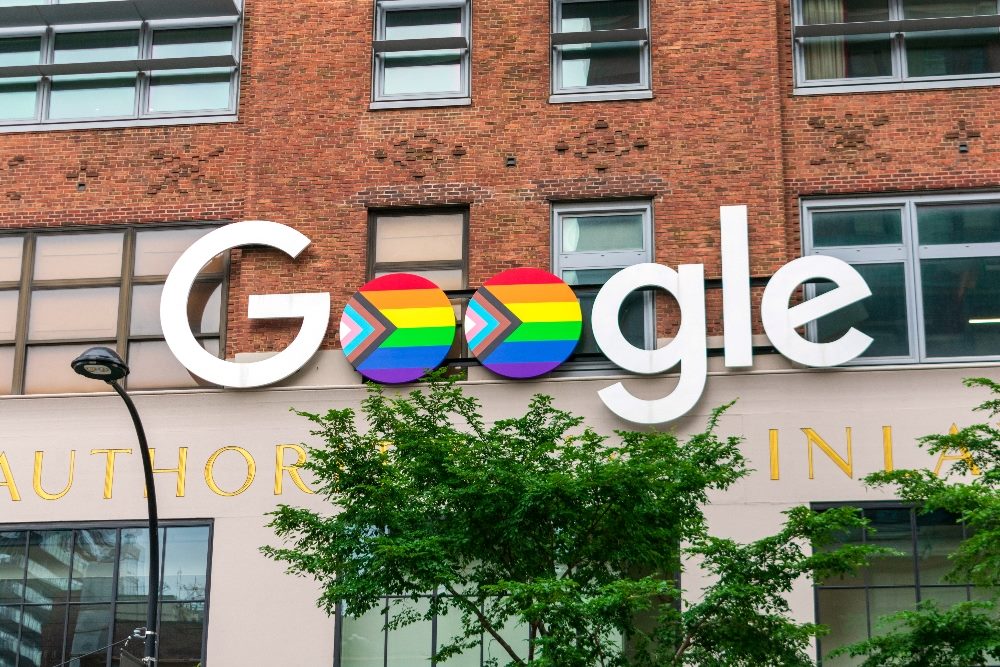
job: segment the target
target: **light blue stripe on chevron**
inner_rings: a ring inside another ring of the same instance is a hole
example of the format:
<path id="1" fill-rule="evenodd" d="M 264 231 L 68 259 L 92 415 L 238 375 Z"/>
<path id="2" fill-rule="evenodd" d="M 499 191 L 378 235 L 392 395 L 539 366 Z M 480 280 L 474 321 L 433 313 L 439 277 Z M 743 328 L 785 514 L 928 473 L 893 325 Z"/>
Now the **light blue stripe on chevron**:
<path id="1" fill-rule="evenodd" d="M 469 307 L 484 321 L 485 325 L 481 331 L 477 333 L 473 340 L 469 341 L 470 348 L 474 349 L 499 326 L 499 322 L 486 310 L 474 299 L 469 302 Z"/>
<path id="2" fill-rule="evenodd" d="M 353 323 L 362 330 L 348 345 L 344 347 L 343 352 L 345 355 L 349 355 L 360 345 L 371 336 L 375 329 L 350 305 L 346 305 L 344 315 L 350 319 Z"/>

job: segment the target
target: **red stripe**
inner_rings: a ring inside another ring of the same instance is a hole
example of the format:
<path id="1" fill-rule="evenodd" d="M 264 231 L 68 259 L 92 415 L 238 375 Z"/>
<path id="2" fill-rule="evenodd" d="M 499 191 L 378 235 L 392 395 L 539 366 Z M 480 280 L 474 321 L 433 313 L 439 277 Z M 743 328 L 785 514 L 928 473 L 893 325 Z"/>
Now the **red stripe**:
<path id="1" fill-rule="evenodd" d="M 561 279 L 554 275 L 546 271 L 536 268 L 524 267 L 505 271 L 495 276 L 486 282 L 485 285 L 505 285 L 528 284 L 543 284 L 562 283 Z"/>
<path id="2" fill-rule="evenodd" d="M 418 275 L 403 273 L 396 273 L 379 277 L 365 284 L 359 291 L 380 291 L 401 290 L 424 289 L 441 289 L 428 279 Z"/>

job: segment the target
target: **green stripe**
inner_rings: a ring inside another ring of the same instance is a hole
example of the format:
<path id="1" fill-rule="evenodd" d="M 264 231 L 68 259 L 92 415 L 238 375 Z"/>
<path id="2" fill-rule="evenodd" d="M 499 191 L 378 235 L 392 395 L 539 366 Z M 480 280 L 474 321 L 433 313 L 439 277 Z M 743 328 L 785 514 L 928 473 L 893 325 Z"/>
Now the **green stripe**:
<path id="1" fill-rule="evenodd" d="M 397 348 L 402 347 L 429 346 L 452 345 L 455 331 L 454 327 L 419 327 L 421 328 L 398 329 L 390 335 L 388 339 L 382 343 L 381 347 Z"/>
<path id="2" fill-rule="evenodd" d="M 578 321 L 565 321 L 561 322 L 546 322 L 524 323 L 516 329 L 506 342 L 521 342 L 544 341 L 571 340 L 578 338 L 581 332 L 582 323 Z"/>

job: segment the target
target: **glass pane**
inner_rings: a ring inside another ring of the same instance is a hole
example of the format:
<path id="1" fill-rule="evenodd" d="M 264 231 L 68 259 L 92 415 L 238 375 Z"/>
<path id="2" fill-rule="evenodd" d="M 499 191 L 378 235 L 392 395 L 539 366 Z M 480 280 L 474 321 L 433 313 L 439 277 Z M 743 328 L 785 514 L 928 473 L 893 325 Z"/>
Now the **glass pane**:
<path id="1" fill-rule="evenodd" d="M 969 601 L 969 595 L 967 587 L 963 586 L 935 587 L 924 587 L 922 586 L 920 590 L 921 601 L 930 600 L 936 601 L 941 609 L 947 609 L 958 603 Z"/>
<path id="2" fill-rule="evenodd" d="M 1000 353 L 1000 257 L 933 260 L 922 260 L 921 264 L 926 352 L 929 357 L 941 357 L 995 355 Z"/>
<path id="3" fill-rule="evenodd" d="M 73 538 L 73 532 L 69 530 L 50 530 L 46 531 L 30 531 L 29 538 L 27 576 L 25 598 L 27 603 L 42 603 L 61 602 L 67 599 Z"/>
<path id="4" fill-rule="evenodd" d="M 1000 32 L 993 28 L 941 31 L 915 32 L 905 34 L 905 40 L 908 75 L 912 77 L 947 76 L 982 74 L 1000 72 Z"/>
<path id="5" fill-rule="evenodd" d="M 416 667 L 422 665 L 430 666 L 430 659 L 432 651 L 432 622 L 428 620 L 420 620 L 391 631 L 388 636 L 387 667 Z M 421 599 L 416 602 L 409 600 L 395 600 L 390 608 L 391 617 L 395 618 L 403 612 L 415 612 L 419 614 L 425 614 L 429 608 L 429 599 Z"/>
<path id="6" fill-rule="evenodd" d="M 597 215 L 562 217 L 563 243 L 562 253 L 631 250 L 642 250 L 644 246 L 643 229 L 643 214 L 635 214 Z"/>
<path id="7" fill-rule="evenodd" d="M 560 75 L 562 88 L 575 88 L 593 86 L 635 85 L 641 83 L 641 71 L 642 45 L 637 42 L 614 42 L 610 43 L 584 44 L 567 45 L 560 47 L 561 59 Z"/>
<path id="8" fill-rule="evenodd" d="M 171 58 L 232 55 L 232 41 L 233 29 L 229 27 L 168 30 L 158 30 L 153 34 L 152 53 L 152 58 Z"/>
<path id="9" fill-rule="evenodd" d="M 805 78 L 810 81 L 815 80 L 854 78 L 887 77 L 892 75 L 891 38 L 889 34 L 866 34 L 831 37 L 806 37 L 802 39 L 802 50 L 805 62 Z"/>
<path id="10" fill-rule="evenodd" d="M 954 515 L 941 511 L 936 511 L 929 514 L 917 514 L 917 551 L 921 585 L 946 583 L 945 576 L 952 568 L 949 558 L 957 549 L 963 538 L 962 526 L 956 524 Z"/>
<path id="11" fill-rule="evenodd" d="M 205 110 L 224 110 L 230 108 L 231 83 L 232 74 L 230 69 L 214 69 L 165 71 L 155 72 L 151 77 L 149 107 L 149 112 L 181 112 Z"/>
<path id="12" fill-rule="evenodd" d="M 86 656 L 72 662 L 73 667 L 106 667 L 106 651 L 100 650 L 109 645 L 112 615 L 110 603 L 99 605 L 70 605 L 67 623 L 66 650 L 66 660 L 78 656 Z"/>
<path id="13" fill-rule="evenodd" d="M 17 78 L 4 80 L 0 85 L 0 120 L 29 120 L 36 116 L 37 78 Z"/>
<path id="14" fill-rule="evenodd" d="M 383 95 L 409 95 L 425 93 L 457 93 L 462 91 L 462 80 L 461 67 L 462 55 L 460 51 L 450 50 L 441 51 L 397 52 L 383 54 Z"/>
<path id="15" fill-rule="evenodd" d="M 887 621 L 885 617 L 900 611 L 909 610 L 914 610 L 916 606 L 916 588 L 888 588 L 882 589 L 878 588 L 870 589 L 869 598 L 872 634 L 884 634 L 899 626 L 899 621 Z"/>
<path id="16" fill-rule="evenodd" d="M 803 0 L 803 24 L 819 24 L 853 22 L 880 21 L 889 19 L 888 0 Z"/>
<path id="17" fill-rule="evenodd" d="M 0 665 L 15 665 L 17 661 L 18 642 L 21 624 L 21 611 L 20 606 L 0 606 Z"/>
<path id="18" fill-rule="evenodd" d="M 113 338 L 117 335 L 119 287 L 103 287 L 53 290 L 37 290 L 32 293 L 29 317 L 28 335 L 31 340 L 88 339 Z"/>
<path id="19" fill-rule="evenodd" d="M 165 342 L 161 341 L 132 342 L 129 347 L 128 362 L 131 372 L 127 380 L 128 389 L 166 389 L 185 388 L 212 385 L 195 377 L 175 359 Z M 200 340 L 202 346 L 216 357 L 219 353 L 219 341 L 215 339 Z"/>
<path id="20" fill-rule="evenodd" d="M 443 646 L 450 643 L 455 637 L 463 634 L 462 630 L 461 615 L 459 610 L 452 608 L 446 613 L 437 615 L 437 645 L 435 650 L 439 650 Z M 440 664 L 449 667 L 481 667 L 481 636 L 479 636 L 475 647 L 468 649 Z"/>
<path id="21" fill-rule="evenodd" d="M 202 660 L 202 647 L 204 635 L 205 617 L 204 603 L 164 603 L 161 608 L 160 628 L 159 659 L 158 664 L 173 665 L 180 667 L 195 667 Z"/>
<path id="22" fill-rule="evenodd" d="M 914 568 L 912 534 L 909 509 L 867 509 L 864 514 L 870 521 L 867 538 L 867 542 L 875 546 L 887 547 L 898 551 L 902 555 L 892 556 L 881 556 L 872 559 L 868 571 L 870 585 L 893 585 L 902 586 L 914 584 Z"/>
<path id="23" fill-rule="evenodd" d="M 46 280 L 119 277 L 122 270 L 122 251 L 123 235 L 119 233 L 111 234 L 63 234 L 41 235 L 37 238 L 34 269 L 34 280 Z"/>
<path id="24" fill-rule="evenodd" d="M 376 224 L 375 259 L 376 263 L 450 260 L 461 260 L 463 256 L 463 236 L 464 214 L 451 214 L 391 216 L 380 217 Z"/>
<path id="25" fill-rule="evenodd" d="M 964 204 L 933 206 L 917 206 L 917 216 L 919 240 L 920 245 L 963 243 L 991 243 L 1000 242 L 1000 203 L 987 203 L 985 204 Z"/>
<path id="26" fill-rule="evenodd" d="M 55 35 L 54 63 L 59 64 L 133 60 L 138 58 L 138 45 L 139 33 L 136 29 L 127 31 L 112 31 L 69 33 L 63 33 Z"/>
<path id="27" fill-rule="evenodd" d="M 40 63 L 40 51 L 41 37 L 24 37 L 17 38 L 0 39 L 0 66 L 5 67 L 11 66 L 32 65 Z"/>
<path id="28" fill-rule="evenodd" d="M 406 272 L 421 276 L 429 280 L 443 290 L 452 290 L 463 289 L 465 285 L 463 277 L 463 271 L 460 269 L 444 269 L 440 270 L 407 270 Z M 375 277 L 379 277 L 385 275 L 389 275 L 390 272 L 376 272 Z"/>
<path id="29" fill-rule="evenodd" d="M 0 341 L 13 341 L 15 337 L 19 292 L 11 290 L 0 291 Z"/>
<path id="30" fill-rule="evenodd" d="M 214 229 L 209 227 L 139 231 L 136 236 L 136 243 L 134 275 L 139 276 L 152 276 L 167 275 L 181 255 L 186 250 L 197 240 Z M 202 269 L 202 273 L 221 273 L 224 268 L 223 255 L 218 255 Z"/>
<path id="31" fill-rule="evenodd" d="M 50 667 L 63 661 L 64 634 L 66 626 L 66 604 L 27 606 L 23 610 L 22 627 L 33 628 L 34 632 L 22 632 L 21 639 L 19 667 Z"/>
<path id="32" fill-rule="evenodd" d="M 220 328 L 222 281 L 194 283 L 188 303 L 188 319 L 193 332 L 197 334 L 204 333 L 218 333 Z M 134 287 L 131 308 L 130 330 L 132 335 L 162 335 L 159 309 L 163 285 L 138 285 Z"/>
<path id="33" fill-rule="evenodd" d="M 646 348 L 645 339 L 646 298 L 643 291 L 635 291 L 625 299 L 619 312 L 619 325 L 624 336 L 630 343 L 642 349 Z M 593 353 L 600 353 L 601 351 L 594 338 L 591 322 L 596 291 L 578 291 L 576 294 L 579 299 L 584 323 L 580 341 L 575 351 L 576 354 Z M 622 269 L 593 269 L 564 271 L 561 277 L 569 285 L 600 285 Z"/>
<path id="34" fill-rule="evenodd" d="M 14 347 L 0 347 L 0 395 L 11 394 L 13 382 Z"/>
<path id="35" fill-rule="evenodd" d="M 118 589 L 118 600 L 143 602 L 147 599 L 148 591 L 149 547 L 148 530 L 143 528 L 129 528 L 121 530 L 121 544 L 119 556 Z M 164 529 L 160 528 L 159 533 L 161 557 L 164 549 Z"/>
<path id="36" fill-rule="evenodd" d="M 88 379 L 76 374 L 70 367 L 70 362 L 93 345 L 89 343 L 69 345 L 50 345 L 29 347 L 27 351 L 27 365 L 25 381 L 25 394 L 54 393 L 72 393 L 105 392 L 109 391 L 108 385 L 102 381 Z"/>
<path id="37" fill-rule="evenodd" d="M 23 243 L 22 237 L 0 237 L 0 282 L 12 281 L 16 281 L 20 279 L 21 271 L 21 262 Z"/>
<path id="38" fill-rule="evenodd" d="M 592 2 L 565 2 L 561 4 L 561 32 L 577 32 L 636 28 L 641 27 L 640 18 L 640 8 L 638 0 L 607 0 Z"/>
<path id="39" fill-rule="evenodd" d="M 994 15 L 998 12 L 996 0 L 902 0 L 904 18 L 926 18 L 972 16 L 977 15 Z"/>
<path id="40" fill-rule="evenodd" d="M 57 120 L 84 118 L 132 116 L 135 112 L 136 77 L 132 75 L 112 74 L 103 75 L 80 75 L 56 77 L 52 79 L 50 99 L 49 118 Z"/>
<path id="41" fill-rule="evenodd" d="M 863 530 L 859 527 L 854 527 L 846 530 L 835 535 L 835 539 L 830 543 L 822 548 L 817 550 L 817 552 L 826 552 L 833 551 L 840 548 L 845 545 L 859 545 L 863 543 Z M 854 571 L 843 575 L 837 576 L 832 576 L 818 583 L 818 585 L 829 586 L 864 586 L 864 575 L 859 571 Z"/>
<path id="42" fill-rule="evenodd" d="M 499 633 L 516 653 L 523 658 L 527 653 L 529 630 L 527 625 L 519 623 L 511 619 Z M 484 643 L 484 663 L 491 658 L 497 658 L 500 665 L 507 665 L 512 659 L 505 649 L 490 636 L 486 636 Z"/>
<path id="43" fill-rule="evenodd" d="M 179 600 L 186 601 L 206 599 L 206 592 L 209 530 L 207 526 L 195 527 L 171 527 L 166 529 L 165 557 L 163 569 L 162 598 L 165 601 Z"/>
<path id="44" fill-rule="evenodd" d="M 0 0 L 0 7 L 28 6 L 48 4 L 48 0 Z"/>
<path id="45" fill-rule="evenodd" d="M 23 591 L 23 581 L 25 574 L 25 567 L 26 541 L 27 533 L 23 531 L 5 531 L 0 533 L 0 604 L 22 601 Z"/>
<path id="46" fill-rule="evenodd" d="M 385 39 L 390 40 L 453 37 L 459 37 L 463 35 L 461 12 L 461 8 L 443 8 L 401 11 L 388 11 L 385 16 Z"/>
<path id="47" fill-rule="evenodd" d="M 864 589 L 818 589 L 817 594 L 817 622 L 830 627 L 830 632 L 819 640 L 823 667 L 843 667 L 860 664 L 862 660 L 845 657 L 830 660 L 825 657 L 835 649 L 868 638 L 867 617 L 865 594 Z"/>
<path id="48" fill-rule="evenodd" d="M 358 667 L 383 667 L 385 651 L 385 634 L 383 629 L 385 622 L 385 616 L 382 612 L 383 605 L 381 601 L 376 607 L 357 618 L 351 616 L 347 609 L 341 618 L 342 628 L 342 652 L 341 656 L 343 664 Z"/>
<path id="49" fill-rule="evenodd" d="M 889 210 L 843 211 L 833 211 L 813 212 L 811 217 L 814 247 L 902 244 L 901 209 Z"/>
<path id="50" fill-rule="evenodd" d="M 141 627 L 147 627 L 147 605 L 143 603 L 132 603 L 124 604 L 119 602 L 115 608 L 114 632 L 113 641 L 117 642 L 133 635 L 133 631 Z M 130 649 L 134 652 L 141 652 L 142 644 L 136 640 L 130 643 Z"/>
<path id="51" fill-rule="evenodd" d="M 113 600 L 114 594 L 114 570 L 116 551 L 116 531 L 112 529 L 77 530 L 73 564 L 73 579 L 70 598 L 70 602 L 100 602 Z"/>
<path id="52" fill-rule="evenodd" d="M 816 321 L 817 340 L 824 343 L 840 339 L 852 326 L 875 339 L 861 357 L 910 356 L 910 347 L 907 314 L 906 290 L 903 263 L 881 264 L 860 264 L 852 265 L 862 276 L 872 290 L 872 296 L 849 305 Z M 827 282 L 816 285 L 816 296 L 832 291 L 834 284 Z"/>

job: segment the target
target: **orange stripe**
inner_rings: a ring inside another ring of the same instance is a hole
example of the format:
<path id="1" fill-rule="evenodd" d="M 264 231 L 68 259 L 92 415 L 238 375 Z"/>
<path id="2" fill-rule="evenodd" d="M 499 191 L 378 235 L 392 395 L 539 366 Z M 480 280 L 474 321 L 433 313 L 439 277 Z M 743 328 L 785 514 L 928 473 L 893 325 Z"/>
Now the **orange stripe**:
<path id="1" fill-rule="evenodd" d="M 380 310 L 393 309 L 438 307 L 449 307 L 450 303 L 440 290 L 428 289 L 422 290 L 364 291 L 364 296 L 375 306 Z"/>
<path id="2" fill-rule="evenodd" d="M 573 292 L 564 284 L 531 284 L 529 285 L 490 285 L 486 288 L 505 304 L 520 303 L 565 302 L 574 300 Z"/>

